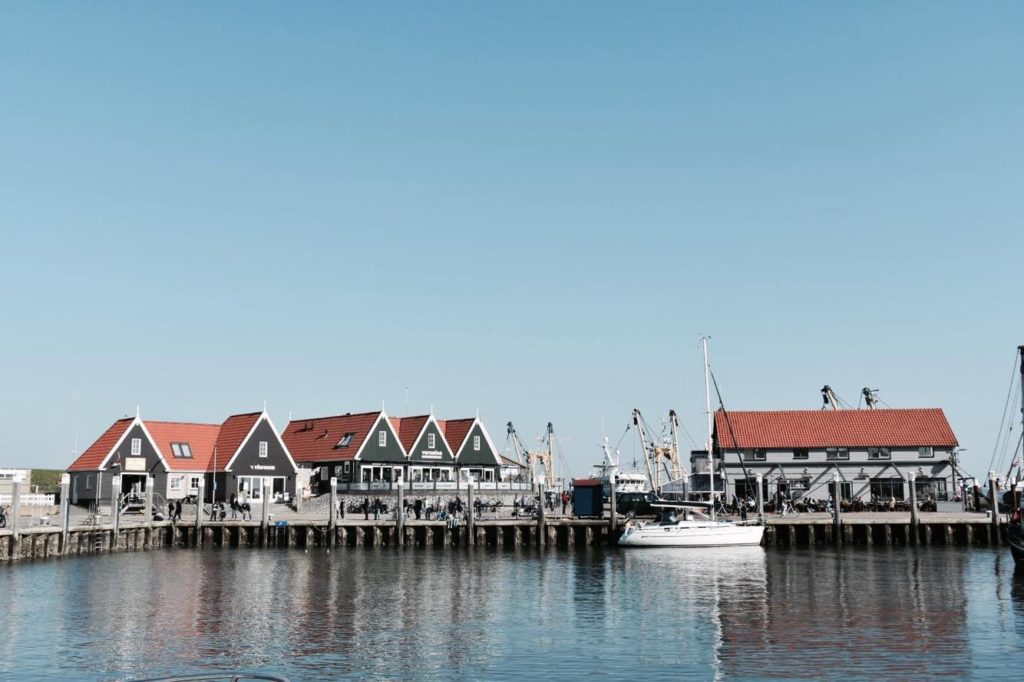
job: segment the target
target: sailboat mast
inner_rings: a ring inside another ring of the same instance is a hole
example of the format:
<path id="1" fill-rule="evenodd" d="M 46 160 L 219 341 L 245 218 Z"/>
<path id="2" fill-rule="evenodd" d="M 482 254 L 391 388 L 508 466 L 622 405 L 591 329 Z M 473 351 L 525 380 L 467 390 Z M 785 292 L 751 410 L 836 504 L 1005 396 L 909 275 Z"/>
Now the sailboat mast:
<path id="1" fill-rule="evenodd" d="M 706 446 L 709 465 L 710 485 L 711 517 L 713 521 L 715 517 L 715 470 L 714 457 L 712 449 L 712 418 L 710 398 L 710 374 L 707 344 L 708 338 L 704 335 L 702 342 L 705 376 L 706 399 L 707 433 L 707 439 Z"/>

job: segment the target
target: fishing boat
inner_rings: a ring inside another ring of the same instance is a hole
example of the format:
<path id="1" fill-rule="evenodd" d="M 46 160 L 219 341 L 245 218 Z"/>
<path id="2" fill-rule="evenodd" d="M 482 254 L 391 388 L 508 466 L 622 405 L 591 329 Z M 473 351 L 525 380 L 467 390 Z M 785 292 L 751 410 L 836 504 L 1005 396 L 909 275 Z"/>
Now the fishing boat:
<path id="1" fill-rule="evenodd" d="M 615 487 L 617 494 L 628 493 L 648 493 L 651 489 L 648 478 L 645 474 L 634 471 L 621 471 L 617 449 L 613 454 L 606 436 L 602 442 L 603 461 L 595 466 L 595 473 L 594 478 L 602 482 L 603 493 L 607 499 L 612 493 L 612 479 L 615 478 Z"/>
<path id="2" fill-rule="evenodd" d="M 618 545 L 626 547 L 702 547 L 753 546 L 760 545 L 765 528 L 759 524 L 736 523 L 715 518 L 713 504 L 709 502 L 665 502 L 651 503 L 662 511 L 660 517 L 656 521 L 642 522 L 631 520 L 627 523 Z"/>
<path id="3" fill-rule="evenodd" d="M 1016 499 L 1011 499 L 1011 517 L 1005 528 L 1007 542 L 1010 546 L 1016 567 L 1024 568 L 1024 508 L 1016 503 Z M 1022 420 L 1024 420 L 1024 344 L 1018 347 L 1022 394 Z"/>
<path id="4" fill-rule="evenodd" d="M 659 518 L 653 521 L 643 522 L 631 520 L 627 523 L 618 545 L 626 547 L 715 547 L 760 545 L 765 529 L 759 520 L 751 523 L 730 521 L 716 518 L 716 500 L 725 492 L 716 490 L 714 457 L 709 455 L 711 488 L 708 501 L 677 501 L 659 500 L 651 503 L 652 507 L 662 510 Z M 712 437 L 707 338 L 703 338 L 703 343 L 708 422 L 708 452 L 711 453 Z"/>

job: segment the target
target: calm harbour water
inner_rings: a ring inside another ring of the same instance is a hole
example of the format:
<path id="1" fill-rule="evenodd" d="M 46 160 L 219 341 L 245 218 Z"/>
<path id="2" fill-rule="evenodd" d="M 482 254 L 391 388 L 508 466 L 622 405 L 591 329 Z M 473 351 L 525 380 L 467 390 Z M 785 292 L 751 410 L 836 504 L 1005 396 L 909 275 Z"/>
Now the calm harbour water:
<path id="1" fill-rule="evenodd" d="M 176 673 L 230 670 L 277 672 L 294 681 L 346 677 L 425 679 L 573 679 L 594 674 L 634 679 L 897 679 L 954 678 L 1019 679 L 1024 667 L 1024 575 L 1015 572 L 1008 551 L 957 548 L 809 550 L 606 550 L 590 548 L 571 551 L 347 549 L 328 553 L 323 550 L 169 550 L 0 566 L 0 680 L 135 679 Z"/>

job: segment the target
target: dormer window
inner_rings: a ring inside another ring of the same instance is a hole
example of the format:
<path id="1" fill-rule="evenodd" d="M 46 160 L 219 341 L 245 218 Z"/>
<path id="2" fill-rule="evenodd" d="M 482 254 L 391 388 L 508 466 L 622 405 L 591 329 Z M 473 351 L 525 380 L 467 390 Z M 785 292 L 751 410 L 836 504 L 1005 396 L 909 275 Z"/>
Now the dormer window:
<path id="1" fill-rule="evenodd" d="M 336 445 L 335 448 L 343 448 L 348 447 L 351 443 L 355 435 L 355 432 L 346 432 L 342 437 Z"/>
<path id="2" fill-rule="evenodd" d="M 188 443 L 178 442 L 176 443 L 171 443 L 172 453 L 175 458 L 192 458 L 192 452 Z"/>

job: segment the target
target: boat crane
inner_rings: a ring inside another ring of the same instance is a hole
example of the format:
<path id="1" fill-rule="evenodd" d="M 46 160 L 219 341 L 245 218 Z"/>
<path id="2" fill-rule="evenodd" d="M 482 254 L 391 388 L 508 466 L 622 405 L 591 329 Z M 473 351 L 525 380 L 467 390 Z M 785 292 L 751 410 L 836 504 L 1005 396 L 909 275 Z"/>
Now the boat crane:
<path id="1" fill-rule="evenodd" d="M 530 473 L 532 484 L 543 483 L 549 491 L 558 487 L 558 476 L 555 470 L 554 461 L 554 446 L 555 436 L 552 422 L 548 422 L 544 436 L 539 439 L 543 449 L 529 450 L 521 440 L 512 423 L 507 422 L 507 436 L 511 441 L 519 464 L 526 467 Z M 543 475 L 540 475 L 539 469 L 543 469 Z"/>
<path id="2" fill-rule="evenodd" d="M 678 418 L 674 410 L 669 411 L 669 421 L 671 437 L 668 442 L 660 445 L 648 436 L 649 428 L 645 429 L 645 422 L 638 408 L 633 409 L 633 422 L 636 427 L 645 455 L 648 474 L 652 488 L 657 491 L 662 488 L 662 471 L 664 470 L 668 477 L 667 483 L 681 479 L 685 474 L 679 453 L 678 428 Z"/>
<path id="3" fill-rule="evenodd" d="M 822 410 L 830 409 L 834 411 L 840 410 L 838 397 L 829 385 L 824 385 L 821 391 L 823 401 Z"/>

